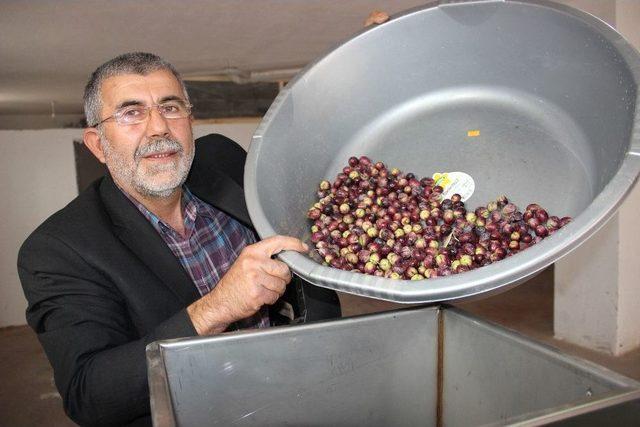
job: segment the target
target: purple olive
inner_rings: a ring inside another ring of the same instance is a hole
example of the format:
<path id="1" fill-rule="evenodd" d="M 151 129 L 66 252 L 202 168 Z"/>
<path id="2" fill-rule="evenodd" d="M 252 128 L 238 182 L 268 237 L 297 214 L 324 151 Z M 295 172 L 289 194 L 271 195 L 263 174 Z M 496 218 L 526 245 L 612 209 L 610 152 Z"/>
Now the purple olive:
<path id="1" fill-rule="evenodd" d="M 426 268 L 430 268 L 434 266 L 435 258 L 432 254 L 426 254 L 424 259 L 422 260 L 421 265 L 422 265 Z"/>
<path id="2" fill-rule="evenodd" d="M 541 209 L 537 210 L 535 215 L 539 222 L 543 224 L 548 220 L 548 214 L 544 209 Z"/>
<path id="3" fill-rule="evenodd" d="M 434 183 L 434 181 L 433 179 L 428 177 L 425 177 L 420 180 L 420 184 L 424 187 L 432 187 Z"/>
<path id="4" fill-rule="evenodd" d="M 475 234 L 471 232 L 462 232 L 458 237 L 459 242 L 464 243 L 474 242 L 476 239 Z"/>
<path id="5" fill-rule="evenodd" d="M 354 233 L 350 233 L 347 237 L 347 241 L 348 241 L 350 245 L 358 244 L 359 242 L 359 236 Z"/>
<path id="6" fill-rule="evenodd" d="M 405 247 L 402 247 L 399 255 L 403 258 L 406 259 L 411 258 L 413 254 L 413 249 L 408 246 L 403 246 Z"/>
<path id="7" fill-rule="evenodd" d="M 463 254 L 472 255 L 475 253 L 475 248 L 476 246 L 472 243 L 466 243 L 462 245 L 462 252 Z"/>
<path id="8" fill-rule="evenodd" d="M 414 259 L 415 259 L 418 261 L 423 261 L 426 257 L 426 252 L 417 249 L 415 250 L 414 250 L 412 255 Z"/>
<path id="9" fill-rule="evenodd" d="M 455 207 L 453 211 L 455 219 L 460 219 L 464 218 L 467 212 L 466 211 L 463 207 Z"/>
<path id="10" fill-rule="evenodd" d="M 386 244 L 381 246 L 379 251 L 381 255 L 381 256 L 386 257 L 389 253 L 390 255 L 392 248 L 387 245 Z"/>
<path id="11" fill-rule="evenodd" d="M 559 222 L 560 223 L 560 227 L 563 227 L 572 221 L 572 218 L 567 216 L 562 218 L 561 218 Z"/>
<path id="12" fill-rule="evenodd" d="M 502 209 L 502 214 L 505 216 L 509 216 L 513 214 L 517 211 L 517 206 L 512 203 L 507 203 Z"/>
<path id="13" fill-rule="evenodd" d="M 450 210 L 445 210 L 442 214 L 442 218 L 445 223 L 447 224 L 451 224 L 454 222 L 455 218 L 453 210 L 448 209 Z"/>
<path id="14" fill-rule="evenodd" d="M 541 237 L 545 237 L 548 235 L 548 231 L 547 228 L 543 225 L 539 225 L 535 228 L 535 232 L 537 236 Z"/>
<path id="15" fill-rule="evenodd" d="M 497 248 L 497 249 L 493 251 L 490 255 L 490 258 L 493 262 L 504 259 L 505 255 L 506 257 L 506 253 L 505 249 L 501 248 Z"/>
<path id="16" fill-rule="evenodd" d="M 435 262 L 438 267 L 441 267 L 446 266 L 450 264 L 449 257 L 446 253 L 439 253 L 435 258 Z"/>
<path id="17" fill-rule="evenodd" d="M 482 206 L 480 207 L 479 207 L 474 211 L 477 217 L 487 219 L 489 216 L 489 211 L 486 207 Z"/>
<path id="18" fill-rule="evenodd" d="M 310 219 L 314 220 L 319 219 L 322 213 L 320 209 L 314 207 L 314 208 L 309 209 L 309 210 L 307 213 L 307 217 Z"/>
<path id="19" fill-rule="evenodd" d="M 369 243 L 367 247 L 367 249 L 371 251 L 372 252 L 380 252 L 381 246 L 378 242 L 374 241 L 370 243 Z"/>
<path id="20" fill-rule="evenodd" d="M 369 166 L 371 165 L 371 161 L 369 157 L 362 155 L 359 159 L 359 164 L 363 166 Z"/>
<path id="21" fill-rule="evenodd" d="M 406 269 L 405 276 L 410 279 L 414 276 L 418 274 L 418 270 L 414 267 L 410 267 Z"/>
<path id="22" fill-rule="evenodd" d="M 358 251 L 358 256 L 359 260 L 361 263 L 365 263 L 369 262 L 369 258 L 371 254 L 370 251 L 362 249 L 359 253 Z"/>
<path id="23" fill-rule="evenodd" d="M 499 205 L 504 206 L 509 203 L 509 202 L 508 198 L 504 195 L 500 195 L 496 200 L 496 201 Z"/>
<path id="24" fill-rule="evenodd" d="M 510 234 L 515 231 L 515 228 L 513 224 L 508 223 L 504 223 L 501 227 L 501 232 L 505 234 Z"/>

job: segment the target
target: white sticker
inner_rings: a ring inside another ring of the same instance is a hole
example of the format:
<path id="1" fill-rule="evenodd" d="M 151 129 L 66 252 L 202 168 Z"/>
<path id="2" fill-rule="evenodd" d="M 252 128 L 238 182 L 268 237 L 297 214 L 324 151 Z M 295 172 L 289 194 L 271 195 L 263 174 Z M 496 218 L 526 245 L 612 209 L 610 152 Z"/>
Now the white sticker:
<path id="1" fill-rule="evenodd" d="M 462 172 L 446 172 L 444 173 L 435 173 L 433 177 L 435 184 L 443 187 L 443 191 L 442 195 L 444 199 L 449 199 L 454 194 L 459 193 L 463 202 L 471 197 L 475 189 L 475 183 L 473 179 L 469 174 Z"/>

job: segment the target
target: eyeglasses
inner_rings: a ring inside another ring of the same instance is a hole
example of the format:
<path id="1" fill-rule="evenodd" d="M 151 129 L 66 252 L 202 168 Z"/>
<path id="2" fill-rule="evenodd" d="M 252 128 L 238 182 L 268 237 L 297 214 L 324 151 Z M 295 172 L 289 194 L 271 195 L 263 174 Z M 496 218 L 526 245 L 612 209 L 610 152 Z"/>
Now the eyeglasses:
<path id="1" fill-rule="evenodd" d="M 150 106 L 140 105 L 131 105 L 122 107 L 116 110 L 114 114 L 90 127 L 96 127 L 109 120 L 114 119 L 120 125 L 132 125 L 141 123 L 147 120 L 152 108 L 156 109 L 163 118 L 168 119 L 179 119 L 188 117 L 191 113 L 192 105 L 180 100 L 172 100 Z"/>

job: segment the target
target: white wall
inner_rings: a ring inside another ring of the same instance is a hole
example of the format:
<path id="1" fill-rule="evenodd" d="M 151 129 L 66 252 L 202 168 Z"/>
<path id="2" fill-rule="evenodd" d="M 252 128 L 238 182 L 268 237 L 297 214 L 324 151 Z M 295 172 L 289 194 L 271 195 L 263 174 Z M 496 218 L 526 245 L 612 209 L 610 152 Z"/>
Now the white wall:
<path id="1" fill-rule="evenodd" d="M 619 286 L 618 298 L 621 315 L 618 320 L 618 332 L 619 338 L 614 353 L 623 353 L 640 346 L 640 330 L 639 326 L 640 314 L 640 257 L 638 253 L 637 241 L 640 236 L 640 224 L 637 219 L 640 211 L 640 185 L 637 184 L 620 210 L 619 219 L 621 225 L 619 247 L 618 246 Z M 616 5 L 616 26 L 623 36 L 640 52 L 640 0 L 617 0 Z"/>
<path id="2" fill-rule="evenodd" d="M 251 140 L 251 139 L 256 129 L 260 122 L 260 119 L 256 119 L 225 122 L 223 121 L 217 123 L 205 124 L 196 124 L 193 130 L 195 138 L 206 135 L 210 133 L 219 133 L 226 136 L 240 144 L 247 151 Z"/>
<path id="3" fill-rule="evenodd" d="M 0 326 L 24 324 L 26 304 L 18 278 L 16 269 L 17 253 L 20 245 L 32 230 L 52 213 L 61 208 L 77 194 L 77 188 L 72 140 L 79 137 L 80 129 L 57 129 L 41 131 L 0 131 L 0 218 Z"/>
<path id="4" fill-rule="evenodd" d="M 637 247 L 637 240 L 640 235 L 640 227 L 637 218 L 640 207 L 640 185 L 636 185 L 619 210 L 605 226 L 575 251 L 556 263 L 555 269 L 554 322 L 554 336 L 581 346 L 617 355 L 633 350 L 640 347 L 640 290 L 638 278 L 640 274 L 640 257 Z M 615 25 L 618 30 L 636 49 L 640 49 L 640 0 L 616 0 L 585 5 L 598 10 L 584 9 Z M 584 1 L 572 1 L 576 7 L 585 6 L 576 3 L 593 3 Z M 612 15 L 616 19 L 605 18 Z"/>
<path id="5" fill-rule="evenodd" d="M 18 277 L 16 267 L 18 249 L 27 236 L 46 218 L 63 207 L 77 195 L 77 189 L 73 143 L 73 139 L 80 139 L 82 131 L 78 129 L 51 129 L 22 131 L 0 130 L 0 219 L 0 327 L 25 324 L 25 313 L 26 303 Z M 220 133 L 236 141 L 246 149 L 259 122 L 259 120 L 230 123 L 203 124 L 194 126 L 194 136 L 198 137 L 213 132 Z"/>

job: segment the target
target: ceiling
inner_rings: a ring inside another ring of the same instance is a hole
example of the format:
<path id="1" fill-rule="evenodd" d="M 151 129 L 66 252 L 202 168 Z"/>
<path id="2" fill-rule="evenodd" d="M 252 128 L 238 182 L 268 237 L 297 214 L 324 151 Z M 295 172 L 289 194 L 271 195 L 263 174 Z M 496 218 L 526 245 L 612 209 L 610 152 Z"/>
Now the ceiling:
<path id="1" fill-rule="evenodd" d="M 77 0 L 3 0 L 0 4 L 0 116 L 41 115 L 81 115 L 81 98 L 84 85 L 90 73 L 103 62 L 121 53 L 132 51 L 147 51 L 159 54 L 174 64 L 183 75 L 194 80 L 214 80 L 228 75 L 238 81 L 276 80 L 285 77 L 325 52 L 337 43 L 360 31 L 368 14 L 377 8 L 392 14 L 429 2 L 425 0 L 188 0 L 183 1 L 151 0 L 123 1 Z"/>

